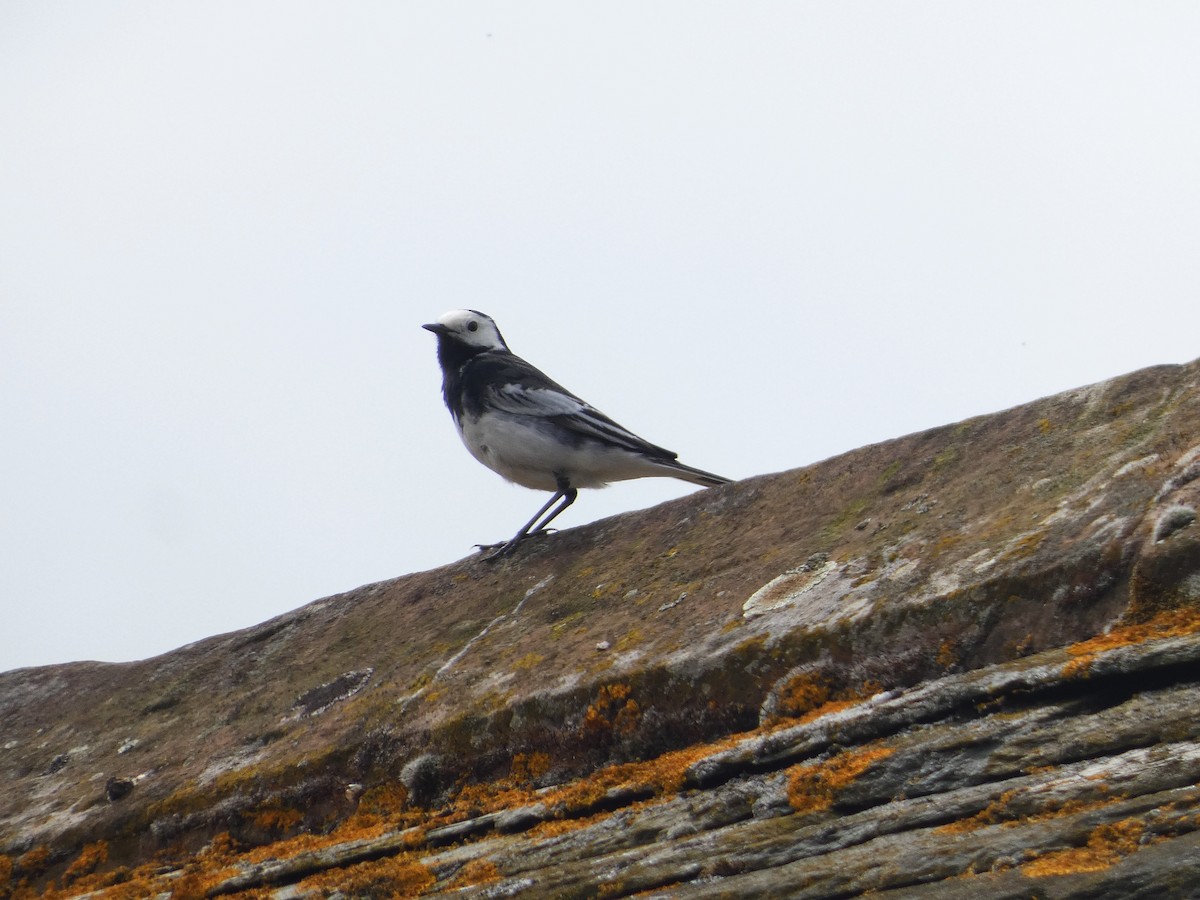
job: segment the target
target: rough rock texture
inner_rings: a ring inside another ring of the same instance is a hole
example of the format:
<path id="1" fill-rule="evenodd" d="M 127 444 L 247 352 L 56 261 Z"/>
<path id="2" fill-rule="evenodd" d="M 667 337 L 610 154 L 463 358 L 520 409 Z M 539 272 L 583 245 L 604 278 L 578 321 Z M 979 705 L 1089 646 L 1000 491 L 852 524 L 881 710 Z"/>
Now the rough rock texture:
<path id="1" fill-rule="evenodd" d="M 811 467 L 745 481 L 533 541 L 499 565 L 475 558 L 321 600 L 259 626 L 132 664 L 85 663 L 0 673 L 0 896 L 33 894 L 330 896 L 517 896 L 844 897 L 872 891 L 883 897 L 1172 897 L 1200 892 L 1200 640 L 1200 363 L 1149 369 L 1007 411 L 854 451 Z"/>

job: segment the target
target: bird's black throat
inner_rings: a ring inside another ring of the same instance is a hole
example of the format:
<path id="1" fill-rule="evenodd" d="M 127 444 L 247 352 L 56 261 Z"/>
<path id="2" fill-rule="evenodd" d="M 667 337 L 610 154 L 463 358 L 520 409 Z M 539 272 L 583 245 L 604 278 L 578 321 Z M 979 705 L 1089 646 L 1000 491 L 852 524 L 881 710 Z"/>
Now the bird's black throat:
<path id="1" fill-rule="evenodd" d="M 438 334 L 438 358 L 443 374 L 443 397 L 446 405 L 457 420 L 463 413 L 462 405 L 464 368 L 474 359 L 481 354 L 489 352 L 487 348 L 467 345 L 444 334 Z"/>

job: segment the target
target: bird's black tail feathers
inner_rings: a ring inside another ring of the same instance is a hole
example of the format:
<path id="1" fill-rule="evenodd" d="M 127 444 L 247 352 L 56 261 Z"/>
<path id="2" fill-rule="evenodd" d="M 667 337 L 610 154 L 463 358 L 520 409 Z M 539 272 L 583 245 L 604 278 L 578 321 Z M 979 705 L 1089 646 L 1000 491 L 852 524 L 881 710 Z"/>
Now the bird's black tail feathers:
<path id="1" fill-rule="evenodd" d="M 662 460 L 662 464 L 665 470 L 664 474 L 668 474 L 676 478 L 705 487 L 714 487 L 724 484 L 731 483 L 732 479 L 727 478 L 686 465 L 675 460 Z"/>

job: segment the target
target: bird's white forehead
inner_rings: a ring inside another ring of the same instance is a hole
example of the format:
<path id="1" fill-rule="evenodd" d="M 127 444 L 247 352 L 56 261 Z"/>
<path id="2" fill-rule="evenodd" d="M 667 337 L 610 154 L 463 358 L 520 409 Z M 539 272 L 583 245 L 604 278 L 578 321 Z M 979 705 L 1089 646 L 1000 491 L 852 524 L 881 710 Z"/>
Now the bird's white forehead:
<path id="1" fill-rule="evenodd" d="M 474 310 L 466 309 L 457 309 L 446 312 L 438 319 L 437 323 L 455 331 L 464 330 L 470 321 L 475 320 L 481 325 L 487 323 L 494 326 L 494 323 L 489 316 Z"/>
<path id="2" fill-rule="evenodd" d="M 467 346 L 496 350 L 508 349 L 494 321 L 487 315 L 475 310 L 461 309 L 445 313 L 438 321 L 457 341 Z"/>

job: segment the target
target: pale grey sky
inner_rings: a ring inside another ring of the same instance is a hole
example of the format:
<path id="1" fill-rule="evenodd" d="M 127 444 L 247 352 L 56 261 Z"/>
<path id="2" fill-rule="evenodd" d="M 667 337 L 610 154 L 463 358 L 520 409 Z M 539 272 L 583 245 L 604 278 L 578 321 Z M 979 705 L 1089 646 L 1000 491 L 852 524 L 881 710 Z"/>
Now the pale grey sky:
<path id="1" fill-rule="evenodd" d="M 546 497 L 505 483 L 467 456 L 441 403 L 433 337 L 418 326 L 462 305 L 494 315 L 512 348 L 631 429 L 701 467 L 737 478 L 801 466 L 858 446 L 1009 406 L 1145 366 L 1200 357 L 1200 3 L 1186 2 L 705 3 L 77 2 L 2 0 L 0 10 L 0 597 L 0 669 L 81 659 L 133 660 L 257 622 L 325 595 L 458 559 L 476 542 L 508 538 Z M 585 493 L 558 524 L 568 527 L 684 494 L 691 486 L 658 478 Z"/>

